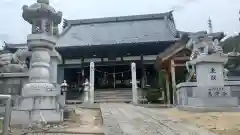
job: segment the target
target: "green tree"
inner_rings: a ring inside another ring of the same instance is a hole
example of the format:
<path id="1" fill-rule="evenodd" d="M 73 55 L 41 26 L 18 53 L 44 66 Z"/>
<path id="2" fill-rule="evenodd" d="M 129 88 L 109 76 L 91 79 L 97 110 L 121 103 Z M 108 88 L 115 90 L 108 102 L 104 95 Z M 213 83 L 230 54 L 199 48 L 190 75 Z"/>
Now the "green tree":
<path id="1" fill-rule="evenodd" d="M 234 52 L 232 51 L 240 52 L 240 33 L 239 35 L 227 38 L 227 39 L 222 42 L 221 43 L 221 44 L 223 48 L 224 53 Z M 229 57 L 228 61 L 225 66 L 226 67 L 229 69 L 234 69 L 239 66 L 240 62 L 240 61 L 239 57 L 232 58 L 234 57 Z"/>
<path id="2" fill-rule="evenodd" d="M 222 42 L 221 43 L 222 47 L 223 45 L 223 49 L 224 53 L 232 52 L 233 50 L 237 50 L 235 51 L 240 52 L 240 33 L 239 35 L 230 37 L 225 40 Z"/>

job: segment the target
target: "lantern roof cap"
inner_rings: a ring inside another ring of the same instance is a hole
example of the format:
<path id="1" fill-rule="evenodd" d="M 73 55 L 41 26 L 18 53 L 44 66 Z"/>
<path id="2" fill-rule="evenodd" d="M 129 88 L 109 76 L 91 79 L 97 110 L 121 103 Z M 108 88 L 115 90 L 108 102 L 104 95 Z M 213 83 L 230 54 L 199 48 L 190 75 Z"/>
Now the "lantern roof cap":
<path id="1" fill-rule="evenodd" d="M 49 0 L 37 0 L 37 3 L 41 3 L 49 5 Z"/>
<path id="2" fill-rule="evenodd" d="M 62 19 L 62 12 L 57 12 L 54 8 L 49 5 L 49 0 L 37 0 L 37 3 L 35 3 L 29 6 L 25 5 L 22 7 L 23 11 L 22 15 L 25 21 L 29 22 L 31 25 L 33 22 L 33 20 L 40 18 L 46 18 L 53 21 L 55 25 L 56 24 L 60 24 Z"/>

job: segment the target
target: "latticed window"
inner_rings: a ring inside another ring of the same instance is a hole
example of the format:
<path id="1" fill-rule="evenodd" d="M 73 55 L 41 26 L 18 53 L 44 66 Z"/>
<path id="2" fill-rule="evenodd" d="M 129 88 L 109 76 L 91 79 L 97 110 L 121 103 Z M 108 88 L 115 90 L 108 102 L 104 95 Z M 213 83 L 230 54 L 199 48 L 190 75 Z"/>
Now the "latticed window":
<path id="1" fill-rule="evenodd" d="M 58 25 L 54 24 L 53 27 L 53 35 L 56 36 L 58 35 Z"/>
<path id="2" fill-rule="evenodd" d="M 50 23 L 47 21 L 45 24 L 45 32 L 50 33 L 52 31 L 50 30 L 51 26 Z"/>
<path id="3" fill-rule="evenodd" d="M 58 27 L 57 25 L 54 25 L 53 30 L 53 35 L 56 36 L 59 34 Z"/>
<path id="4" fill-rule="evenodd" d="M 37 33 L 41 33 L 42 31 L 41 25 L 41 21 L 36 21 L 34 25 L 33 26 L 33 34 Z"/>
<path id="5" fill-rule="evenodd" d="M 40 26 L 36 26 L 35 30 L 37 33 L 40 32 L 41 29 Z"/>

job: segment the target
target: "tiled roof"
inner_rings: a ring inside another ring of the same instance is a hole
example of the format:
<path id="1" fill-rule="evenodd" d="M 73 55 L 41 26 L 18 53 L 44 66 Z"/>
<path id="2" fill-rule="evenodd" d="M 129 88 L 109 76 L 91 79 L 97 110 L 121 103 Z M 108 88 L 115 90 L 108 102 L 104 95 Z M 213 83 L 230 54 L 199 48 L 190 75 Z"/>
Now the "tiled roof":
<path id="1" fill-rule="evenodd" d="M 102 18 L 79 20 L 67 20 L 67 25 L 59 38 L 57 45 L 57 47 L 79 46 L 98 45 L 112 45 L 116 44 L 137 43 L 154 42 L 169 41 L 173 41 L 177 40 L 178 33 L 176 29 L 173 17 L 172 12 L 168 12 L 166 13 L 156 14 L 138 15 L 132 16 L 114 17 Z"/>
<path id="2" fill-rule="evenodd" d="M 213 38 L 221 40 L 225 35 L 223 32 L 211 33 L 208 34 L 206 31 L 201 31 L 197 32 L 179 32 L 179 33 L 181 37 L 181 39 L 177 42 L 174 44 L 173 44 L 167 49 L 163 52 L 162 52 L 158 55 L 158 59 L 162 59 L 162 58 L 167 56 L 170 55 L 176 51 L 179 50 L 179 51 L 186 48 L 186 44 L 190 38 L 193 39 L 201 37 L 210 36 L 214 37 Z M 185 37 L 182 36 L 184 35 Z"/>
<path id="3" fill-rule="evenodd" d="M 5 43 L 5 47 L 8 48 L 12 49 L 25 48 L 27 47 L 27 44 L 25 43 L 17 44 Z"/>

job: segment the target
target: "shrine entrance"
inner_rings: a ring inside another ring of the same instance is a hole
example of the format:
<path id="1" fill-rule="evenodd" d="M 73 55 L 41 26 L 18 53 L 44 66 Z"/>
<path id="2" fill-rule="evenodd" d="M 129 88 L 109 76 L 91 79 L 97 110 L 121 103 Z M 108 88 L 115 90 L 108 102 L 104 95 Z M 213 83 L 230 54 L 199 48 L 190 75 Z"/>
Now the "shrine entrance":
<path id="1" fill-rule="evenodd" d="M 132 87 L 131 82 L 131 66 L 130 64 L 128 65 L 122 65 L 104 66 L 96 66 L 95 69 L 95 89 L 117 89 L 126 88 L 130 88 Z M 140 76 L 139 77 L 140 79 Z"/>
<path id="2" fill-rule="evenodd" d="M 100 89 L 113 89 L 130 88 L 132 87 L 131 80 L 132 80 L 131 75 L 131 64 L 127 64 L 123 65 L 96 65 L 95 68 L 95 77 L 94 75 L 95 80 L 94 84 L 95 90 Z M 84 83 L 86 78 L 90 81 L 90 67 L 88 66 L 89 67 L 85 67 L 81 70 L 80 68 L 66 68 L 64 71 L 64 79 L 67 80 L 70 87 L 73 91 L 81 91 L 82 84 Z M 142 75 L 141 71 L 141 67 L 137 67 L 136 71 L 137 77 L 138 87 L 140 87 L 140 82 Z"/>

